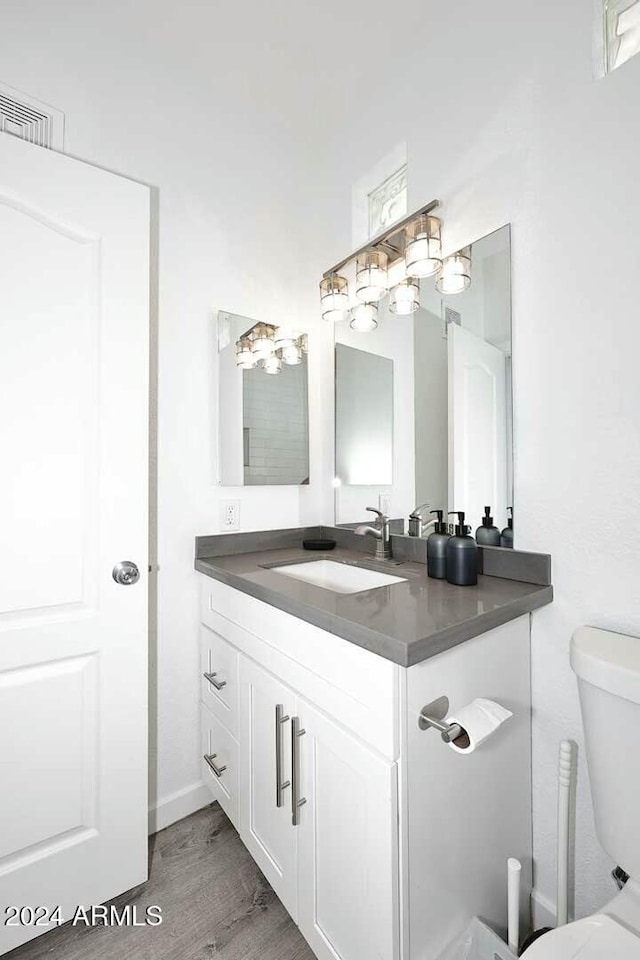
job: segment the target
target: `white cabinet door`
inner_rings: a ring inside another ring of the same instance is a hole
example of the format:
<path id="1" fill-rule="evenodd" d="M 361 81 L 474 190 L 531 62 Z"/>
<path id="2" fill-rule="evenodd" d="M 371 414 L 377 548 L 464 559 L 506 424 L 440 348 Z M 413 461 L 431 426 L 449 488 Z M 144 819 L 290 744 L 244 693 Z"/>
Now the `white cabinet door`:
<path id="1" fill-rule="evenodd" d="M 99 904 L 147 879 L 147 602 L 149 239 L 149 188 L 0 132 L 0 668 L 0 905 L 55 908 L 68 920 L 78 904 Z M 0 954 L 47 930 L 48 926 L 0 926 Z M 136 562 L 141 581 L 113 579 L 112 569 L 120 561 Z"/>
<path id="2" fill-rule="evenodd" d="M 241 753 L 240 784 L 240 831 L 242 839 L 292 917 L 296 919 L 297 906 L 296 887 L 296 832 L 292 825 L 291 810 L 291 718 L 294 714 L 296 699 L 294 692 L 252 661 L 242 657 L 240 667 L 240 731 Z"/>
<path id="3" fill-rule="evenodd" d="M 393 960 L 398 954 L 398 849 L 397 826 L 397 764 L 382 759 L 354 737 L 300 698 L 297 704 L 297 715 L 303 735 L 299 737 L 300 776 L 299 799 L 306 801 L 299 808 L 299 824 L 296 828 L 298 845 L 298 924 L 319 960 Z"/>

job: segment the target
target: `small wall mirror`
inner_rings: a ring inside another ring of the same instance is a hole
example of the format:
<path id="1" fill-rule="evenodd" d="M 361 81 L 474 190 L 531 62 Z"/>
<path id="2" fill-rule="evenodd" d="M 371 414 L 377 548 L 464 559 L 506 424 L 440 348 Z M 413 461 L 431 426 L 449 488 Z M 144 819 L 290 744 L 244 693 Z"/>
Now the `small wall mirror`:
<path id="1" fill-rule="evenodd" d="M 307 336 L 303 333 L 290 327 L 276 326 L 221 310 L 217 318 L 218 395 L 219 403 L 219 482 L 223 485 L 299 485 L 309 483 Z"/>
<path id="2" fill-rule="evenodd" d="M 513 436 L 512 423 L 510 229 L 508 225 L 470 245 L 471 283 L 465 291 L 448 296 L 436 291 L 433 277 L 421 280 L 420 308 L 410 316 L 390 313 L 384 300 L 378 311 L 378 326 L 367 334 L 352 330 L 348 319 L 335 325 L 336 355 L 336 524 L 350 524 L 364 520 L 367 506 L 375 506 L 404 521 L 417 506 L 425 517 L 430 509 L 463 510 L 473 531 L 480 525 L 485 505 L 490 505 L 496 526 L 507 527 L 508 508 L 513 506 Z"/>

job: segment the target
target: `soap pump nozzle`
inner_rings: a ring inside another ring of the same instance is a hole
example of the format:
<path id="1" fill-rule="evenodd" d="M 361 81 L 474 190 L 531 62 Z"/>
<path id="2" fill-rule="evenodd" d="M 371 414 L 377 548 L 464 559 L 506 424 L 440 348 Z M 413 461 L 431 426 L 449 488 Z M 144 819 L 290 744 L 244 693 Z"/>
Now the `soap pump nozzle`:
<path id="1" fill-rule="evenodd" d="M 513 508 L 514 507 L 510 506 L 506 508 L 509 513 L 510 511 L 510 516 L 508 516 L 507 522 L 508 528 L 512 529 L 513 527 Z"/>
<path id="2" fill-rule="evenodd" d="M 465 525 L 465 511 L 448 511 L 449 515 L 454 514 L 458 515 L 458 522 L 455 526 L 455 532 L 456 536 L 462 537 L 467 536 L 470 528 Z"/>
<path id="3" fill-rule="evenodd" d="M 447 534 L 447 524 L 444 520 L 444 511 L 440 509 L 430 511 L 430 514 L 437 514 L 437 519 L 434 525 L 434 532 L 441 534 Z"/>
<path id="4" fill-rule="evenodd" d="M 493 526 L 493 518 L 491 515 L 491 506 L 484 506 L 484 516 L 482 519 L 482 526 L 489 527 Z"/>

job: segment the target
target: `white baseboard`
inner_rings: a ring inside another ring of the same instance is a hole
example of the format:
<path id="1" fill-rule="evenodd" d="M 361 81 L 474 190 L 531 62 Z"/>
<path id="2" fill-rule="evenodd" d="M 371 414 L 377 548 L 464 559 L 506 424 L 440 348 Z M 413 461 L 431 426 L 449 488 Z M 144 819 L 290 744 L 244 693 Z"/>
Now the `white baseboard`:
<path id="1" fill-rule="evenodd" d="M 556 927 L 556 908 L 555 904 L 534 887 L 531 896 L 533 930 L 537 930 L 546 927 Z"/>
<path id="2" fill-rule="evenodd" d="M 150 835 L 163 829 L 210 804 L 213 800 L 211 793 L 203 781 L 199 781 L 168 796 L 161 799 L 149 808 L 148 829 Z"/>

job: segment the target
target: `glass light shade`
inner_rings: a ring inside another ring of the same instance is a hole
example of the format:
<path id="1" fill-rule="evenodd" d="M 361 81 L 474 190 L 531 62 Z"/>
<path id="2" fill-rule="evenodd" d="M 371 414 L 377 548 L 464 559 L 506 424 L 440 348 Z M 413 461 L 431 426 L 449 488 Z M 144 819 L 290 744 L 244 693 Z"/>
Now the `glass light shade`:
<path id="1" fill-rule="evenodd" d="M 471 285 L 471 251 L 468 247 L 444 259 L 441 270 L 436 280 L 436 289 L 443 295 L 461 293 Z"/>
<path id="2" fill-rule="evenodd" d="M 356 296 L 364 303 L 369 304 L 381 300 L 386 294 L 388 290 L 388 256 L 384 251 L 374 250 L 360 255 L 357 260 L 356 275 Z"/>
<path id="3" fill-rule="evenodd" d="M 438 218 L 426 215 L 422 215 L 407 226 L 406 233 L 405 260 L 407 277 L 424 278 L 434 274 L 442 267 L 441 242 L 441 222 Z"/>
<path id="4" fill-rule="evenodd" d="M 262 366 L 265 373 L 272 375 L 279 374 L 282 368 L 282 358 L 277 354 L 273 354 L 262 361 Z"/>
<path id="5" fill-rule="evenodd" d="M 275 345 L 276 349 L 282 349 L 295 345 L 299 335 L 293 328 L 281 326 L 276 328 L 274 336 Z"/>
<path id="6" fill-rule="evenodd" d="M 378 311 L 378 303 L 363 303 L 354 307 L 352 313 L 352 318 L 350 322 L 350 326 L 355 332 L 366 333 L 373 331 L 378 325 L 377 317 Z"/>
<path id="7" fill-rule="evenodd" d="M 420 292 L 419 282 L 413 278 L 408 278 L 391 289 L 389 300 L 389 310 L 393 313 L 399 315 L 408 315 L 413 313 L 419 308 L 420 304 L 419 298 Z"/>
<path id="8" fill-rule="evenodd" d="M 256 360 L 263 360 L 272 355 L 275 349 L 275 342 L 273 336 L 275 331 L 272 326 L 265 324 L 256 324 L 252 331 L 251 351 Z"/>
<path id="9" fill-rule="evenodd" d="M 281 348 L 282 358 L 285 364 L 290 365 L 296 365 L 301 363 L 303 359 L 302 351 L 299 345 L 295 341 L 292 344 Z"/>
<path id="10" fill-rule="evenodd" d="M 236 342 L 236 364 L 241 369 L 252 369 L 256 364 L 256 359 L 251 350 L 251 341 L 248 337 L 244 337 Z"/>
<path id="11" fill-rule="evenodd" d="M 320 294 L 323 320 L 338 322 L 346 318 L 348 307 L 348 280 L 343 277 L 336 274 L 324 278 L 320 283 Z"/>

